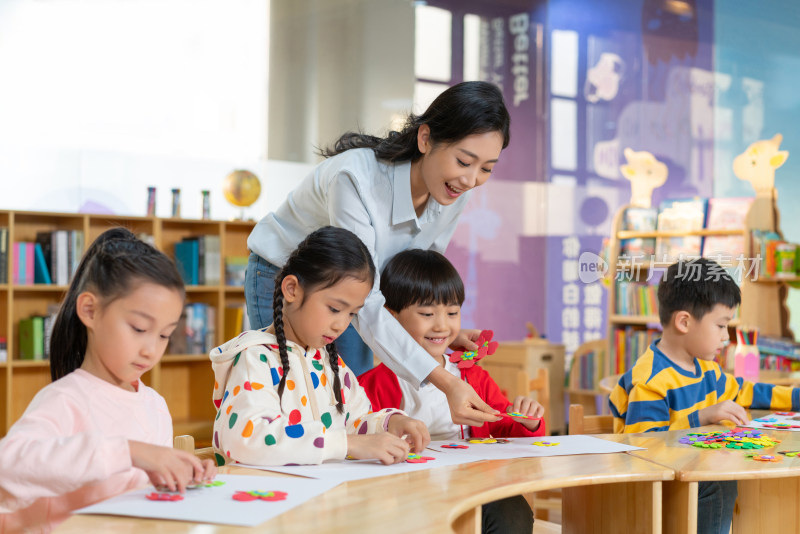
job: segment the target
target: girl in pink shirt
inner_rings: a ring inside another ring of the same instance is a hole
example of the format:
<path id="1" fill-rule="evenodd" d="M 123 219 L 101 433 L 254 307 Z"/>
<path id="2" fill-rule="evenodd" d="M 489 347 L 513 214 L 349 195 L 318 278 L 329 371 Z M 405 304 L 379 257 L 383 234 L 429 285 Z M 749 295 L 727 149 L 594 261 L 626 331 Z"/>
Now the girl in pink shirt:
<path id="1" fill-rule="evenodd" d="M 184 283 L 171 260 L 123 228 L 108 229 L 91 245 L 74 276 L 56 320 L 51 338 L 50 365 L 53 383 L 40 390 L 0 444 L 0 532 L 47 531 L 67 517 L 71 511 L 146 484 L 148 480 L 156 485 L 183 492 L 189 481 L 213 479 L 217 471 L 212 461 L 202 462 L 193 455 L 172 448 L 172 421 L 163 397 L 141 382 L 140 377 L 154 366 L 163 355 L 170 335 L 177 326 L 184 302 Z"/>

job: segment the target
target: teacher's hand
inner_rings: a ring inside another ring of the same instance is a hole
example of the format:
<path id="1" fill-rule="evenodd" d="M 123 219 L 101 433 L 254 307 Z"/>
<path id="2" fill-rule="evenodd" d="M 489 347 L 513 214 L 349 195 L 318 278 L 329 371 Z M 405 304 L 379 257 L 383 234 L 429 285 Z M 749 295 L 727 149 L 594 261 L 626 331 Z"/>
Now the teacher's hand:
<path id="1" fill-rule="evenodd" d="M 481 426 L 487 422 L 494 422 L 500 420 L 499 412 L 487 404 L 481 399 L 470 385 L 460 380 L 442 367 L 438 367 L 428 375 L 428 380 L 446 394 L 452 419 L 455 424 L 465 424 L 471 426 Z"/>

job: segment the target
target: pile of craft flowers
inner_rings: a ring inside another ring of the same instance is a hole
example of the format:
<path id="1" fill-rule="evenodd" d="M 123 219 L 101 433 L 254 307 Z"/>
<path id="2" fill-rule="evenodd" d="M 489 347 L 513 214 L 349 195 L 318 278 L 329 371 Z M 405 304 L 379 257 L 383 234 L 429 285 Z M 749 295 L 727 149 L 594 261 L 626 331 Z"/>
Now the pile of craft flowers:
<path id="1" fill-rule="evenodd" d="M 700 448 L 717 449 L 721 448 L 740 449 L 756 449 L 769 448 L 777 445 L 781 441 L 754 430 L 735 429 L 737 430 L 723 432 L 719 431 L 689 433 L 678 442 Z"/>

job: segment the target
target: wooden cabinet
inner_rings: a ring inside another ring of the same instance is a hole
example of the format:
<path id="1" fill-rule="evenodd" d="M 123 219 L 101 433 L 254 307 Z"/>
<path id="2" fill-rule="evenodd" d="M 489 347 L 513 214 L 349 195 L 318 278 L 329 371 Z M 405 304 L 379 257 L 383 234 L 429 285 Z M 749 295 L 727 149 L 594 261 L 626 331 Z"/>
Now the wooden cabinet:
<path id="1" fill-rule="evenodd" d="M 564 397 L 565 349 L 564 345 L 550 343 L 544 340 L 533 339 L 519 342 L 501 342 L 494 354 L 486 357 L 480 361 L 480 365 L 489 373 L 502 390 L 506 391 L 510 400 L 519 395 L 528 395 L 528 391 L 519 391 L 518 372 L 523 371 L 531 378 L 535 376 L 538 368 L 547 367 L 550 379 L 550 413 L 546 415 L 549 432 L 553 434 L 565 434 L 565 416 Z"/>
<path id="2" fill-rule="evenodd" d="M 135 233 L 150 235 L 156 247 L 173 257 L 174 244 L 187 237 L 203 235 L 219 236 L 220 242 L 220 283 L 216 285 L 186 286 L 186 303 L 205 303 L 215 309 L 214 328 L 216 345 L 224 342 L 224 312 L 226 307 L 241 305 L 245 302 L 243 287 L 225 286 L 225 258 L 229 256 L 244 256 L 248 254 L 246 240 L 255 223 L 251 221 L 219 221 L 102 215 L 7 211 L 0 211 L 0 227 L 8 227 L 9 243 L 35 241 L 37 232 L 64 230 L 83 231 L 85 248 L 104 231 L 114 226 L 123 226 Z M 48 306 L 59 304 L 68 287 L 42 284 L 20 285 L 13 283 L 11 256 L 9 255 L 8 284 L 0 284 L 0 336 L 7 339 L 8 361 L 0 363 L 0 421 L 0 436 L 4 435 L 23 412 L 36 393 L 50 382 L 49 362 L 45 360 L 21 360 L 18 330 L 19 321 L 32 315 L 46 315 Z M 201 440 L 210 439 L 215 412 L 211 399 L 214 380 L 208 355 L 204 354 L 166 354 L 159 363 L 143 377 L 144 382 L 153 387 L 165 398 L 173 418 L 175 435 L 190 434 Z"/>

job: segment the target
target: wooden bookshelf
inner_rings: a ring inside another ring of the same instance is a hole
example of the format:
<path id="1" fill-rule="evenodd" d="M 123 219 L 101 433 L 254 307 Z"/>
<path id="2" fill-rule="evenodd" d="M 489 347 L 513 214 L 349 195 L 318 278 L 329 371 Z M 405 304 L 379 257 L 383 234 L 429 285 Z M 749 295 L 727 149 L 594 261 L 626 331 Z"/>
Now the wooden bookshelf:
<path id="1" fill-rule="evenodd" d="M 644 282 L 652 269 L 660 272 L 653 273 L 658 279 L 671 262 L 653 261 L 649 258 L 633 260 L 621 258 L 621 244 L 624 239 L 699 236 L 743 236 L 745 256 L 751 256 L 751 229 L 766 230 L 779 232 L 779 214 L 773 196 L 759 196 L 754 199 L 746 217 L 744 228 L 731 230 L 727 229 L 712 230 L 706 229 L 682 232 L 670 231 L 633 231 L 623 230 L 625 211 L 632 206 L 623 206 L 615 215 L 608 247 L 608 258 L 609 268 L 607 276 L 610 283 L 608 299 L 608 357 L 605 362 L 607 375 L 616 374 L 613 362 L 617 362 L 616 332 L 621 329 L 631 328 L 635 330 L 644 329 L 649 325 L 656 325 L 660 322 L 657 315 L 629 315 L 619 313 L 616 288 L 618 274 L 628 281 Z M 739 316 L 730 323 L 730 327 L 744 325 L 750 328 L 758 328 L 762 335 L 794 338 L 788 324 L 788 310 L 785 303 L 789 283 L 800 282 L 800 277 L 775 278 L 765 277 L 760 274 L 756 278 L 743 276 L 741 287 L 742 291 L 742 304 L 739 311 Z"/>
<path id="2" fill-rule="evenodd" d="M 246 242 L 255 221 L 222 221 L 107 215 L 12 211 L 0 210 L 0 226 L 9 228 L 9 243 L 35 240 L 37 231 L 80 230 L 84 235 L 84 247 L 88 247 L 100 234 L 111 227 L 124 226 L 136 234 L 151 234 L 156 247 L 172 258 L 174 244 L 189 236 L 215 235 L 220 237 L 220 284 L 204 286 L 186 286 L 186 303 L 203 302 L 215 308 L 215 343 L 223 343 L 225 307 L 244 303 L 244 288 L 225 285 L 225 257 L 230 256 L 246 256 L 248 252 Z M 18 320 L 37 314 L 45 315 L 48 305 L 59 304 L 68 286 L 38 284 L 14 285 L 10 260 L 6 284 L 0 284 L 0 337 L 6 338 L 9 361 L 0 363 L 0 438 L 21 415 L 36 393 L 50 382 L 49 362 L 45 360 L 20 360 L 19 355 Z M 175 435 L 190 434 L 202 441 L 210 440 L 215 412 L 211 399 L 214 377 L 207 354 L 166 354 L 158 365 L 143 376 L 143 381 L 158 391 L 166 400 L 173 418 Z"/>

